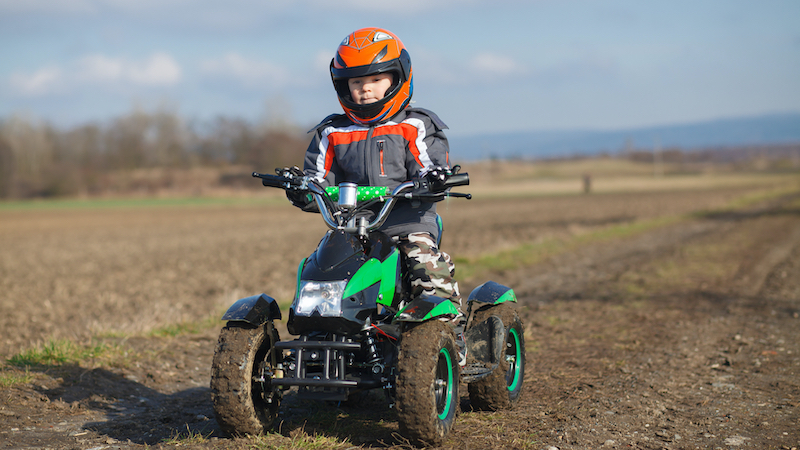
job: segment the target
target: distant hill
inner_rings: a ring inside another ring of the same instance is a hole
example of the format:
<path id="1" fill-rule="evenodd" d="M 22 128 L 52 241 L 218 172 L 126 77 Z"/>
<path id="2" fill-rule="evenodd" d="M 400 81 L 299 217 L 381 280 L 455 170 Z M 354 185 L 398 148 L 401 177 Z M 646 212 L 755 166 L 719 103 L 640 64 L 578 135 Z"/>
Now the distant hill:
<path id="1" fill-rule="evenodd" d="M 724 119 L 686 124 L 608 131 L 577 130 L 569 131 L 536 131 L 475 135 L 471 136 L 449 136 L 451 148 L 458 160 L 478 160 L 494 158 L 515 158 L 532 159 L 564 156 L 591 155 L 605 152 L 615 154 L 627 149 L 652 149 L 658 144 L 662 150 L 678 148 L 685 151 L 724 147 L 736 147 L 769 144 L 800 143 L 800 113 L 787 113 L 742 118 Z"/>

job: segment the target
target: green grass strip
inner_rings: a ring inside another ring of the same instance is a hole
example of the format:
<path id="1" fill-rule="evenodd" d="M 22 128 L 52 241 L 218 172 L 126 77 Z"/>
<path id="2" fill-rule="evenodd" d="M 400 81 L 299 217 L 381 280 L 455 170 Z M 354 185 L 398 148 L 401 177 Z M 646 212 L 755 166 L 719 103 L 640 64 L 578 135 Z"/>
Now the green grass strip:
<path id="1" fill-rule="evenodd" d="M 798 186 L 794 184 L 760 192 L 746 194 L 717 209 L 673 216 L 667 216 L 641 221 L 616 225 L 568 238 L 552 238 L 536 243 L 524 243 L 512 249 L 470 258 L 460 257 L 455 258 L 460 279 L 468 280 L 478 277 L 484 278 L 491 273 L 501 272 L 534 265 L 559 254 L 587 245 L 632 237 L 656 229 L 698 218 L 704 218 L 720 212 L 728 212 L 741 210 L 761 202 L 767 201 L 798 192 Z M 799 203 L 795 201 L 789 206 Z"/>
<path id="2" fill-rule="evenodd" d="M 569 238 L 552 238 L 536 243 L 523 243 L 515 248 L 491 254 L 486 254 L 471 258 L 455 257 L 460 277 L 464 279 L 469 279 L 490 273 L 506 271 L 522 267 L 531 266 L 557 255 L 586 245 L 635 236 L 644 232 L 669 225 L 688 219 L 688 216 L 669 216 L 649 220 L 617 225 Z"/>
<path id="3" fill-rule="evenodd" d="M 30 383 L 34 380 L 34 376 L 30 374 L 29 368 L 26 367 L 24 372 L 15 369 L 5 370 L 7 369 L 0 370 L 0 388 L 7 388 L 22 384 Z"/>
<path id="4" fill-rule="evenodd" d="M 224 312 L 219 313 L 210 315 L 203 319 L 196 321 L 190 321 L 167 325 L 152 330 L 146 334 L 147 336 L 164 337 L 175 337 L 187 335 L 195 335 L 200 334 L 210 329 L 221 327 L 221 318 Z"/>
<path id="5" fill-rule="evenodd" d="M 251 436 L 252 444 L 252 448 L 258 450 L 345 450 L 363 448 L 360 446 L 355 446 L 346 438 L 341 439 L 336 437 L 327 436 L 323 434 L 315 435 L 310 435 L 304 432 L 299 432 L 290 437 L 286 437 L 275 433 L 256 436 Z"/>
<path id="6" fill-rule="evenodd" d="M 103 356 L 112 350 L 112 346 L 103 343 L 91 345 L 81 345 L 65 339 L 60 339 L 56 340 L 51 340 L 46 343 L 34 348 L 29 349 L 11 357 L 6 361 L 11 365 L 18 367 L 34 367 L 38 366 L 71 364 L 78 363 L 85 360 L 99 358 Z"/>
<path id="7" fill-rule="evenodd" d="M 212 206 L 248 206 L 255 205 L 288 204 L 284 197 L 234 197 L 230 198 L 216 197 L 181 197 L 177 198 L 143 198 L 121 199 L 61 199 L 5 201 L 0 201 L 0 211 L 24 211 L 74 209 L 120 209 L 143 208 L 203 207 Z"/>

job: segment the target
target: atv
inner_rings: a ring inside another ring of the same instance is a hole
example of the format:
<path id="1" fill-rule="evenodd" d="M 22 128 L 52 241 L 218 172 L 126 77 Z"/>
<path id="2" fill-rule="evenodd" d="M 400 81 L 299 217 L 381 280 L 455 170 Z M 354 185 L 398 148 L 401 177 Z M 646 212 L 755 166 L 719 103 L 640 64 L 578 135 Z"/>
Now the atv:
<path id="1" fill-rule="evenodd" d="M 283 318 L 277 300 L 263 293 L 238 300 L 227 310 L 213 359 L 211 381 L 213 405 L 220 428 L 230 436 L 257 435 L 273 428 L 284 392 L 295 387 L 297 397 L 327 401 L 345 401 L 367 390 L 380 389 L 385 393 L 389 407 L 396 407 L 400 433 L 413 441 L 433 445 L 441 444 L 453 427 L 459 402 L 459 383 L 467 383 L 471 405 L 477 409 L 492 410 L 511 408 L 520 398 L 525 366 L 524 327 L 515 310 L 516 296 L 511 288 L 489 281 L 474 289 L 467 298 L 466 320 L 455 326 L 450 319 L 460 313 L 450 300 L 435 296 L 411 297 L 403 256 L 390 237 L 378 230 L 398 201 L 439 201 L 447 197 L 471 198 L 469 194 L 451 193 L 451 187 L 469 185 L 469 176 L 455 167 L 402 183 L 393 190 L 383 187 L 360 187 L 351 182 L 324 188 L 313 179 L 282 168 L 273 175 L 253 173 L 265 186 L 308 193 L 329 229 L 314 252 L 298 264 L 295 296 L 288 311 L 287 330 L 296 339 L 282 341 L 274 324 Z"/>

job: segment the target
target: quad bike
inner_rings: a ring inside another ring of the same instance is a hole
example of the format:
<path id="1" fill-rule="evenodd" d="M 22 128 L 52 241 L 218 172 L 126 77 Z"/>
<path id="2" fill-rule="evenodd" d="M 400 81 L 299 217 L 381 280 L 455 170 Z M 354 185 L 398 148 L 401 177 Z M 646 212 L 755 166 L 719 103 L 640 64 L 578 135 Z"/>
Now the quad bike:
<path id="1" fill-rule="evenodd" d="M 410 286 L 402 255 L 388 235 L 378 230 L 399 200 L 438 201 L 448 197 L 471 197 L 450 192 L 451 187 L 470 184 L 468 174 L 458 172 L 458 166 L 451 172 L 448 168 L 402 184 L 390 192 L 386 187 L 359 187 L 350 182 L 325 189 L 312 179 L 277 169 L 278 176 L 253 173 L 266 186 L 309 193 L 329 229 L 314 252 L 299 263 L 294 300 L 290 307 L 287 328 L 297 339 L 281 341 L 274 323 L 283 317 L 277 301 L 264 293 L 237 300 L 221 318 L 228 323 L 222 328 L 213 360 L 211 383 L 214 410 L 221 429 L 231 435 L 259 434 L 270 429 L 277 416 L 284 392 L 295 386 L 298 397 L 341 402 L 371 388 L 384 390 L 389 406 L 397 408 L 400 432 L 412 441 L 440 445 L 453 426 L 459 402 L 459 383 L 467 383 L 472 407 L 490 410 L 509 408 L 520 398 L 525 365 L 524 328 L 515 310 L 516 297 L 512 289 L 490 281 L 474 289 L 468 297 L 465 323 L 455 327 L 448 319 L 459 313 L 451 301 L 437 296 L 410 297 Z"/>

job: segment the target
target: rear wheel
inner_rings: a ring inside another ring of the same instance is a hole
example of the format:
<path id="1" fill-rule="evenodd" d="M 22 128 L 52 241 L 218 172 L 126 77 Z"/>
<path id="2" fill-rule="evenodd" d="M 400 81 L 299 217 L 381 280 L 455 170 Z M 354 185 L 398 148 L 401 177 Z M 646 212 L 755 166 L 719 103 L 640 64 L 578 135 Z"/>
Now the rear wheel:
<path id="1" fill-rule="evenodd" d="M 281 390 L 272 383 L 280 353 L 273 348 L 280 337 L 270 322 L 256 328 L 246 323 L 229 322 L 221 331 L 213 359 L 211 383 L 212 399 L 216 417 L 222 431 L 232 436 L 253 435 L 259 434 L 271 428 L 277 415 L 281 399 Z"/>
<path id="2" fill-rule="evenodd" d="M 403 333 L 400 344 L 396 385 L 396 394 L 399 426 L 401 434 L 423 444 L 440 445 L 450 431 L 455 420 L 458 403 L 459 368 L 454 333 L 449 325 L 437 320 L 422 323 Z"/>
<path id="3" fill-rule="evenodd" d="M 492 374 L 487 377 L 472 383 L 468 387 L 470 402 L 476 409 L 493 411 L 512 408 L 521 396 L 525 365 L 524 328 L 512 304 L 505 303 L 477 312 L 473 320 L 477 324 L 487 319 L 493 315 L 499 317 L 503 323 L 505 329 L 503 346 L 504 350 L 497 368 Z"/>

